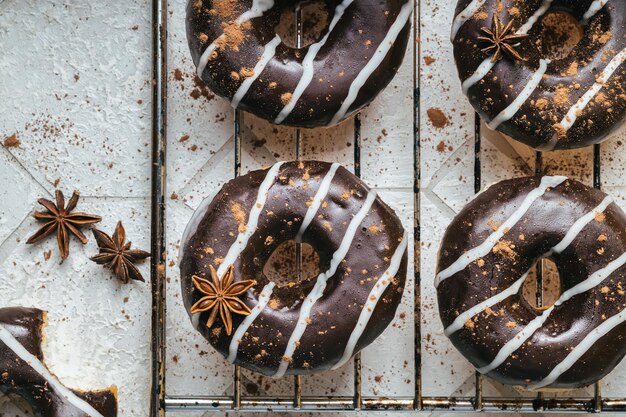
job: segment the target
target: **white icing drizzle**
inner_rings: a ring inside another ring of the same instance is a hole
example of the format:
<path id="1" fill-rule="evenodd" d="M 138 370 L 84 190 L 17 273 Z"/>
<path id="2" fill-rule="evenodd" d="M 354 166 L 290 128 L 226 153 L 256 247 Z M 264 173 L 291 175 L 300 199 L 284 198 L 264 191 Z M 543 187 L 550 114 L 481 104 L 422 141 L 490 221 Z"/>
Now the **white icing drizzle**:
<path id="1" fill-rule="evenodd" d="M 478 304 L 457 316 L 455 320 L 444 330 L 444 334 L 448 337 L 457 331 L 461 330 L 464 326 L 466 322 L 486 309 L 491 307 L 503 301 L 507 298 L 518 293 L 522 285 L 527 278 L 530 271 L 527 271 L 522 277 L 509 287 L 490 298 Z"/>
<path id="2" fill-rule="evenodd" d="M 444 334 L 448 336 L 463 328 L 465 322 L 487 308 L 497 304 L 512 295 L 516 294 L 527 277 L 530 271 L 527 271 L 521 278 L 508 288 L 481 303 L 462 313 L 456 318 L 454 322 L 445 329 Z M 576 221 L 567 232 L 563 239 L 542 257 L 544 258 L 548 257 L 555 253 L 559 254 L 567 248 L 575 239 L 589 222 L 593 220 L 597 214 L 603 212 L 613 201 L 611 197 L 607 196 L 599 205 Z"/>
<path id="3" fill-rule="evenodd" d="M 453 42 L 458 32 L 463 25 L 482 7 L 486 0 L 472 0 L 472 2 L 460 13 L 454 18 L 452 26 L 452 30 L 450 39 L 452 43 Z"/>
<path id="4" fill-rule="evenodd" d="M 300 228 L 294 240 L 299 243 L 302 242 L 303 235 L 317 213 L 328 193 L 333 179 L 337 170 L 341 165 L 337 163 L 333 163 L 323 180 L 321 182 L 319 188 L 307 210 Z"/>
<path id="5" fill-rule="evenodd" d="M 269 190 L 279 172 L 281 167 L 284 162 L 278 162 L 269 169 L 263 181 L 259 187 L 256 201 L 250 210 L 248 217 L 248 221 L 244 232 L 238 234 L 237 238 L 230 248 L 222 263 L 217 270 L 218 277 L 222 277 L 227 268 L 236 261 L 241 252 L 246 246 L 249 239 L 256 230 L 261 212 L 266 202 Z"/>
<path id="6" fill-rule="evenodd" d="M 550 251 L 559 254 L 568 247 L 588 223 L 592 221 L 598 213 L 602 213 L 613 201 L 611 197 L 606 196 L 601 203 L 590 212 L 586 214 L 575 222 L 568 231 L 564 238 Z"/>
<path id="7" fill-rule="evenodd" d="M 563 293 L 556 302 L 539 316 L 531 321 L 516 335 L 501 348 L 490 364 L 478 369 L 479 372 L 485 374 L 490 372 L 502 364 L 509 356 L 523 345 L 546 321 L 555 307 L 561 305 L 573 297 L 583 293 L 595 287 L 601 283 L 619 268 L 626 264 L 626 252 L 618 258 L 611 262 L 605 267 L 595 272 L 586 279 Z"/>
<path id="8" fill-rule="evenodd" d="M 0 325 L 0 341 L 5 344 L 7 348 L 14 352 L 17 356 L 47 381 L 49 385 L 74 406 L 82 411 L 90 417 L 104 417 L 95 408 L 62 384 L 35 355 L 31 354 L 3 325 Z"/>
<path id="9" fill-rule="evenodd" d="M 272 40 L 265 45 L 264 50 L 259 60 L 253 69 L 254 73 L 253 75 L 245 79 L 233 96 L 231 104 L 234 108 L 237 108 L 240 102 L 245 96 L 254 82 L 260 75 L 266 66 L 275 56 L 277 46 L 281 43 L 281 39 L 277 34 Z"/>
<path id="10" fill-rule="evenodd" d="M 409 1 L 403 5 L 396 19 L 390 28 L 385 37 L 374 53 L 371 59 L 359 73 L 351 84 L 347 96 L 342 103 L 341 107 L 334 116 L 330 123 L 331 125 L 339 122 L 345 116 L 349 109 L 356 99 L 362 87 L 372 74 L 380 65 L 387 55 L 402 30 L 405 26 L 413 10 L 413 3 Z"/>
<path id="11" fill-rule="evenodd" d="M 462 83 L 462 89 L 464 94 L 467 95 L 470 88 L 487 75 L 496 64 L 491 61 L 491 57 L 484 60 L 472 76 L 471 76 Z M 553 1 L 554 0 L 545 0 L 542 4 L 529 19 L 526 23 L 519 28 L 516 34 L 527 34 L 538 21 L 549 9 Z"/>
<path id="12" fill-rule="evenodd" d="M 623 64 L 626 59 L 626 49 L 623 49 L 612 59 L 599 76 L 594 84 L 578 101 L 568 112 L 560 123 L 560 124 L 566 132 L 573 126 L 579 115 L 589 103 L 601 90 L 609 80 L 616 70 Z"/>
<path id="13" fill-rule="evenodd" d="M 298 101 L 312 80 L 314 75 L 314 60 L 321 49 L 326 43 L 335 27 L 342 17 L 348 6 L 352 4 L 354 0 L 343 0 L 335 9 L 334 14 L 325 36 L 318 42 L 310 45 L 302 64 L 303 72 L 301 77 L 296 87 L 292 93 L 290 101 L 285 105 L 276 118 L 274 123 L 281 124 L 289 115 L 293 110 Z"/>
<path id="14" fill-rule="evenodd" d="M 270 282 L 265 285 L 260 294 L 257 305 L 252 310 L 251 314 L 248 315 L 238 327 L 232 337 L 229 347 L 229 355 L 227 359 L 230 363 L 234 363 L 236 359 L 239 345 L 241 340 L 254 321 L 260 314 L 269 302 L 272 293 L 275 286 L 275 282 Z"/>
<path id="15" fill-rule="evenodd" d="M 586 13 L 584 15 L 582 21 L 583 25 L 586 25 L 592 17 L 594 17 L 608 2 L 608 0 L 595 0 L 590 6 Z"/>
<path id="16" fill-rule="evenodd" d="M 251 8 L 239 16 L 235 21 L 238 26 L 256 17 L 260 17 L 268 10 L 274 6 L 274 0 L 253 0 Z M 197 65 L 197 73 L 198 77 L 202 78 L 202 75 L 207 65 L 211 55 L 217 47 L 218 41 L 224 39 L 226 35 L 222 34 L 207 47 L 201 56 Z"/>
<path id="17" fill-rule="evenodd" d="M 466 267 L 471 263 L 490 252 L 496 243 L 504 236 L 505 232 L 511 229 L 524 215 L 530 208 L 533 203 L 538 199 L 550 188 L 556 187 L 567 179 L 567 177 L 561 176 L 544 176 L 541 180 L 540 185 L 536 188 L 529 192 L 521 204 L 509 218 L 504 222 L 480 245 L 466 252 L 447 268 L 436 275 L 435 282 L 435 287 L 439 286 L 440 282 L 452 276 Z"/>
<path id="18" fill-rule="evenodd" d="M 529 19 L 525 24 L 521 26 L 515 34 L 527 34 L 534 26 L 539 20 L 550 8 L 554 0 L 544 0 L 541 6 L 537 10 Z"/>
<path id="19" fill-rule="evenodd" d="M 318 276 L 314 287 L 305 299 L 301 306 L 298 320 L 288 342 L 283 358 L 291 358 L 300 339 L 306 330 L 312 309 L 315 303 L 321 298 L 326 287 L 327 280 L 333 276 L 336 272 L 338 267 L 347 254 L 359 226 L 365 218 L 373 204 L 376 198 L 376 191 L 370 190 L 363 205 L 351 221 L 345 233 L 339 248 L 334 252 L 331 260 L 329 269 Z M 280 377 L 284 375 L 289 365 L 288 361 L 282 359 L 278 369 L 274 377 Z"/>
<path id="20" fill-rule="evenodd" d="M 377 281 L 370 292 L 362 309 L 357 322 L 349 338 L 343 354 L 341 358 L 331 369 L 337 369 L 344 365 L 352 356 L 356 345 L 368 324 L 377 305 L 384 292 L 388 287 L 400 268 L 401 262 L 408 244 L 408 238 L 405 231 L 401 242 L 396 249 L 390 261 L 389 267 Z"/>
<path id="21" fill-rule="evenodd" d="M 559 123 L 563 130 L 563 134 L 567 132 L 574 124 L 579 116 L 589 103 L 602 89 L 617 69 L 623 64 L 626 59 L 626 49 L 622 49 L 609 63 L 602 72 L 593 85 L 578 101 L 575 105 L 571 107 L 560 123 Z M 549 142 L 536 148 L 538 149 L 548 151 L 554 150 L 559 141 L 560 137 L 558 133 L 555 133 Z"/>
<path id="22" fill-rule="evenodd" d="M 489 123 L 487 125 L 490 129 L 494 130 L 503 123 L 511 119 L 519 111 L 521 107 L 530 97 L 540 84 L 546 71 L 548 64 L 552 61 L 545 59 L 541 59 L 538 70 L 533 74 L 527 84 L 521 92 L 510 105 L 501 112 Z"/>
<path id="23" fill-rule="evenodd" d="M 467 96 L 469 89 L 485 77 L 489 72 L 495 65 L 494 61 L 493 63 L 490 56 L 482 62 L 472 76 L 466 79 L 462 84 L 462 92 Z"/>
<path id="24" fill-rule="evenodd" d="M 528 389 L 538 389 L 549 385 L 556 381 L 559 377 L 573 366 L 597 341 L 626 320 L 626 310 L 622 310 L 619 314 L 613 316 L 603 322 L 597 327 L 587 334 L 583 340 L 573 349 L 570 352 L 546 377 L 537 383 L 530 385 Z"/>

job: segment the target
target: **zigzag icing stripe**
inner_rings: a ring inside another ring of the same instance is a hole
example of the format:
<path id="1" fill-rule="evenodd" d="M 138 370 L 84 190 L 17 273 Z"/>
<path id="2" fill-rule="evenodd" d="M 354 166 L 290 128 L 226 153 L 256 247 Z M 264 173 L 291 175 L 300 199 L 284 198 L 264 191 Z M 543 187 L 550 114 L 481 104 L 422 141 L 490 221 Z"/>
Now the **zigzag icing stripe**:
<path id="1" fill-rule="evenodd" d="M 365 218 L 376 198 L 376 191 L 370 190 L 363 205 L 359 211 L 352 219 L 346 231 L 339 247 L 334 253 L 331 260 L 329 269 L 318 276 L 314 287 L 302 303 L 298 320 L 289 340 L 284 354 L 277 371 L 274 377 L 280 377 L 284 375 L 289 365 L 289 361 L 285 359 L 291 358 L 301 337 L 307 328 L 313 306 L 322 296 L 326 286 L 327 280 L 335 274 L 339 265 L 343 260 L 347 254 L 359 226 Z"/>

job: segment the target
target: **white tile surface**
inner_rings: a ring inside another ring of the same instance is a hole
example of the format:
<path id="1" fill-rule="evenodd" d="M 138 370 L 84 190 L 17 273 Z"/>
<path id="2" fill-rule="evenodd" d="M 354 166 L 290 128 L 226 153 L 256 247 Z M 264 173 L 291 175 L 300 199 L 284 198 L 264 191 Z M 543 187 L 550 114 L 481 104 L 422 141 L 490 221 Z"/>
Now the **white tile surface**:
<path id="1" fill-rule="evenodd" d="M 146 416 L 149 384 L 150 285 L 144 284 L 120 285 L 101 268 L 87 260 L 97 249 L 92 238 L 86 247 L 72 239 L 70 258 L 60 267 L 54 238 L 34 247 L 23 243 L 38 227 L 29 215 L 38 197 L 52 197 L 56 181 L 68 198 L 74 188 L 83 193 L 78 209 L 103 215 L 100 227 L 111 233 L 118 219 L 123 219 L 129 237 L 137 247 L 149 249 L 150 195 L 150 0 L 95 2 L 84 0 L 60 1 L 0 0 L 0 115 L 0 139 L 16 133 L 22 144 L 16 148 L 0 147 L 0 281 L 1 305 L 33 305 L 50 311 L 45 350 L 50 368 L 68 385 L 88 389 L 116 384 L 120 390 L 120 416 Z M 419 257 L 421 281 L 422 366 L 424 395 L 449 396 L 473 395 L 475 371 L 442 334 L 432 282 L 440 236 L 452 218 L 474 194 L 474 112 L 461 93 L 454 66 L 448 30 L 455 5 L 453 1 L 421 0 L 420 44 L 411 42 L 401 71 L 384 93 L 362 115 L 362 175 L 398 213 L 412 234 L 414 212 L 413 179 L 413 86 L 415 66 L 420 65 L 421 192 L 419 196 L 420 248 L 410 248 L 408 283 L 403 302 L 393 324 L 363 354 L 363 393 L 367 396 L 411 396 L 416 382 L 413 373 L 413 254 Z M 177 258 L 181 235 L 194 210 L 234 174 L 233 109 L 195 82 L 184 29 L 184 0 L 169 1 L 169 67 L 167 176 L 167 282 L 167 394 L 172 395 L 220 395 L 232 392 L 232 369 L 190 326 L 180 298 Z M 248 114 L 242 116 L 242 172 L 269 165 L 277 160 L 294 158 L 295 128 L 277 127 Z M 528 175 L 534 171 L 534 152 L 526 147 L 482 127 L 482 186 L 510 177 Z M 353 170 L 354 125 L 351 119 L 332 129 L 302 130 L 302 158 L 338 161 Z M 623 180 L 625 131 L 602 145 L 602 184 L 626 209 L 626 185 Z M 347 364 L 343 369 L 302 378 L 302 395 L 352 395 L 353 367 Z M 566 174 L 592 183 L 591 149 L 545 154 L 544 165 L 546 172 Z M 246 395 L 292 395 L 292 379 L 273 380 L 243 371 L 243 383 Z M 622 380 L 626 375 L 626 365 L 622 364 L 602 384 L 606 396 L 624 396 Z M 486 381 L 485 395 L 521 395 L 510 388 Z M 19 413 L 14 403 L 0 397 L 0 413 Z M 570 395 L 590 395 L 588 388 Z M 51 249 L 52 257 L 46 261 L 43 253 Z M 148 263 L 140 269 L 148 277 Z M 215 415 L 188 412 L 187 416 Z M 415 46 L 421 50 L 413 63 Z"/>

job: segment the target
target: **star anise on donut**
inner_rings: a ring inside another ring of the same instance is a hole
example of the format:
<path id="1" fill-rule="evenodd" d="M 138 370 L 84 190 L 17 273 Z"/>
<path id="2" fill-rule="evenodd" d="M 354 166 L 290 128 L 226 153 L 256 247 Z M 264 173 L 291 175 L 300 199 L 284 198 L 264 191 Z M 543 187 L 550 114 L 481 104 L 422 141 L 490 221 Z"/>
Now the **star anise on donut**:
<path id="1" fill-rule="evenodd" d="M 221 280 L 220 280 L 214 267 L 210 266 L 211 281 L 194 275 L 192 278 L 193 284 L 198 291 L 205 295 L 191 307 L 192 314 L 208 311 L 211 311 L 210 315 L 206 324 L 209 328 L 213 326 L 217 317 L 218 311 L 226 330 L 226 334 L 230 336 L 232 332 L 232 313 L 246 316 L 251 313 L 250 308 L 237 297 L 244 293 L 257 283 L 253 280 L 245 280 L 234 282 L 234 270 L 233 265 L 229 265 Z"/>
<path id="2" fill-rule="evenodd" d="M 87 238 L 78 228 L 82 226 L 96 223 L 101 221 L 101 217 L 96 215 L 89 214 L 82 212 L 71 212 L 75 209 L 79 199 L 79 193 L 74 191 L 66 207 L 64 195 L 60 190 L 56 190 L 55 194 L 56 204 L 48 199 L 42 198 L 38 199 L 38 203 L 42 205 L 46 210 L 45 212 L 35 211 L 32 215 L 35 219 L 46 222 L 38 231 L 27 240 L 26 244 L 32 244 L 40 241 L 53 233 L 57 233 L 57 239 L 62 263 L 69 255 L 69 241 L 70 233 L 75 235 L 83 244 L 87 244 Z"/>
<path id="3" fill-rule="evenodd" d="M 135 280 L 145 282 L 139 270 L 135 265 L 136 262 L 150 257 L 150 253 L 139 249 L 131 249 L 131 242 L 125 242 L 125 230 L 120 220 L 117 225 L 112 237 L 104 232 L 97 229 L 93 229 L 93 233 L 99 248 L 99 253 L 89 259 L 100 265 L 103 265 L 112 271 L 118 279 L 125 283 Z"/>
<path id="4" fill-rule="evenodd" d="M 516 59 L 522 61 L 525 59 L 515 50 L 514 46 L 524 39 L 528 38 L 528 34 L 519 34 L 511 33 L 514 20 L 510 20 L 505 27 L 497 14 L 494 16 L 491 29 L 484 27 L 480 30 L 487 36 L 479 36 L 477 39 L 487 45 L 481 51 L 487 53 L 495 52 L 490 60 L 494 63 L 500 60 L 505 53 Z"/>

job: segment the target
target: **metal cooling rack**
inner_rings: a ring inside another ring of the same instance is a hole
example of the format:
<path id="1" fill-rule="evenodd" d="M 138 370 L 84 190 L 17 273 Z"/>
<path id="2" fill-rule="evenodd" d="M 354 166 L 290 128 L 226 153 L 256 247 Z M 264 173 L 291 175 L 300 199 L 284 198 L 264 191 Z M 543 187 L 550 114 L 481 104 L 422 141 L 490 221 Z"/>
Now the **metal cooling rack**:
<path id="1" fill-rule="evenodd" d="M 474 395 L 469 397 L 431 397 L 422 395 L 420 316 L 420 280 L 419 257 L 415 258 L 415 293 L 414 297 L 415 331 L 414 349 L 415 353 L 415 383 L 414 395 L 410 397 L 363 397 L 361 386 L 361 358 L 359 353 L 354 358 L 354 386 L 352 396 L 308 397 L 301 394 L 301 380 L 299 376 L 293 377 L 293 395 L 280 398 L 245 397 L 242 393 L 241 368 L 233 366 L 233 388 L 231 396 L 167 396 L 165 376 L 165 265 L 166 257 L 165 234 L 166 132 L 167 118 L 166 109 L 167 87 L 167 0 L 152 0 L 153 31 L 153 91 L 152 148 L 152 253 L 151 270 L 152 292 L 152 368 L 150 417 L 166 416 L 167 411 L 269 411 L 282 412 L 305 411 L 432 411 L 525 412 L 626 412 L 626 398 L 602 398 L 601 393 L 601 381 L 595 384 L 593 396 L 588 398 L 545 398 L 540 391 L 535 398 L 483 397 L 483 376 L 476 373 Z M 419 103 L 420 95 L 420 67 L 415 64 L 413 81 L 414 95 L 414 238 L 415 248 L 420 246 L 420 117 Z M 475 114 L 474 145 L 474 190 L 479 193 L 481 187 L 481 122 L 479 116 Z M 240 111 L 234 111 L 235 176 L 240 175 L 241 163 Z M 359 114 L 354 119 L 354 173 L 360 177 L 361 120 Z M 412 62 L 420 62 L 419 35 L 420 0 L 415 0 L 413 40 L 417 43 Z M 595 145 L 593 155 L 593 182 L 595 187 L 601 188 L 600 145 Z M 537 305 L 542 305 L 542 284 L 543 266 L 537 267 Z M 300 157 L 300 132 L 297 128 L 294 135 L 295 156 Z M 536 152 L 535 173 L 542 173 L 542 153 Z M 296 258 L 300 259 L 300 250 L 296 246 Z M 296 18 L 299 30 L 301 19 Z M 298 30 L 298 43 L 302 39 Z"/>

